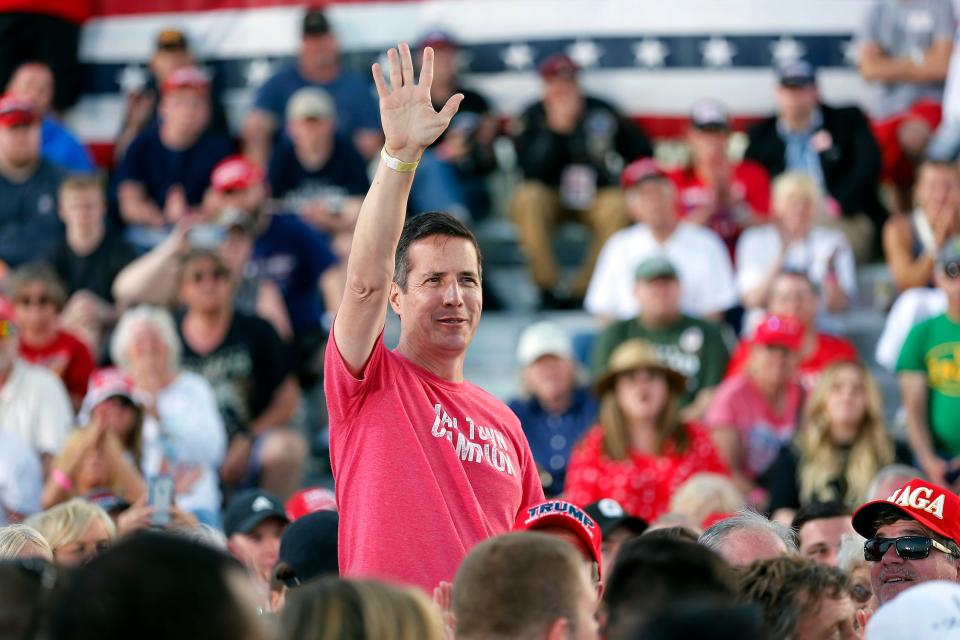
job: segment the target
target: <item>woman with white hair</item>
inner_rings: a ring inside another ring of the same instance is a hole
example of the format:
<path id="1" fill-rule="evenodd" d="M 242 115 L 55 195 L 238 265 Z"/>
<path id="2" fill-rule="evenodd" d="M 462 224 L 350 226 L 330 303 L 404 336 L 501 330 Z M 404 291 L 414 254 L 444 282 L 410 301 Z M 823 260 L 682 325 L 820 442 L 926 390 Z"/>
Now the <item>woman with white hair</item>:
<path id="1" fill-rule="evenodd" d="M 746 230 L 738 241 L 736 251 L 736 272 L 737 285 L 744 305 L 748 310 L 763 308 L 767 305 L 771 284 L 778 274 L 784 271 L 803 272 L 820 289 L 821 309 L 829 313 L 836 313 L 845 310 L 856 293 L 856 274 L 853 252 L 843 232 L 822 226 L 818 221 L 824 214 L 824 199 L 822 191 L 813 179 L 801 172 L 787 172 L 774 180 L 772 192 L 773 223 Z"/>
<path id="2" fill-rule="evenodd" d="M 169 473 L 174 479 L 177 506 L 196 515 L 202 523 L 219 524 L 219 509 L 221 501 L 217 472 L 225 453 L 227 435 L 209 382 L 199 375 L 181 370 L 180 363 L 181 346 L 172 317 L 167 311 L 155 307 L 141 306 L 127 311 L 120 319 L 111 342 L 111 358 L 133 379 L 135 397 L 144 410 L 142 470 L 147 478 Z"/>
<path id="3" fill-rule="evenodd" d="M 32 527 L 22 524 L 12 524 L 0 528 L 0 561 L 9 559 L 37 557 L 52 562 L 53 558 L 52 550 L 46 539 Z"/>

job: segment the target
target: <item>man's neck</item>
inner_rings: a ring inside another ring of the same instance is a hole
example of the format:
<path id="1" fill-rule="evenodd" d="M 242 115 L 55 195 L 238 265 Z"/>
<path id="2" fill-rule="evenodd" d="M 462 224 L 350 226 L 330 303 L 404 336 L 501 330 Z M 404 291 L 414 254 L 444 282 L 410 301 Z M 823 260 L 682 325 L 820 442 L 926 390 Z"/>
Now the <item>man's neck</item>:
<path id="1" fill-rule="evenodd" d="M 680 222 L 676 220 L 669 224 L 665 224 L 657 227 L 649 226 L 651 233 L 658 244 L 664 244 L 672 235 L 676 229 L 679 223 Z"/>
<path id="2" fill-rule="evenodd" d="M 164 147 L 173 151 L 182 151 L 187 149 L 193 145 L 196 141 L 198 137 L 190 136 L 174 131 L 167 127 L 161 126 L 160 131 L 160 138 Z"/>
<path id="3" fill-rule="evenodd" d="M 74 227 L 68 227 L 66 237 L 67 243 L 71 250 L 77 255 L 83 257 L 91 254 L 99 247 L 103 240 L 105 235 L 105 231 L 104 226 L 100 225 L 93 229 L 81 231 Z"/>
<path id="4" fill-rule="evenodd" d="M 339 67 L 338 63 L 322 64 L 300 60 L 299 70 L 304 79 L 317 84 L 326 84 L 336 79 L 339 73 Z"/>
<path id="5" fill-rule="evenodd" d="M 332 153 L 333 146 L 332 143 L 326 143 L 316 149 L 303 149 L 294 145 L 294 151 L 297 158 L 302 167 L 308 171 L 317 171 L 323 168 L 328 162 Z"/>
<path id="6" fill-rule="evenodd" d="M 806 132 L 812 127 L 813 117 L 813 111 L 804 116 L 788 117 L 781 115 L 780 120 L 786 130 L 790 133 L 798 134 Z"/>
<path id="7" fill-rule="evenodd" d="M 637 319 L 641 327 L 648 330 L 660 330 L 668 328 L 676 324 L 680 317 L 679 311 L 674 314 L 660 316 L 651 314 L 644 314 L 642 310 Z"/>
<path id="8" fill-rule="evenodd" d="M 0 156 L 0 173 L 10 181 L 19 184 L 27 181 L 34 175 L 42 159 L 38 156 L 34 161 L 24 165 L 14 165 L 10 163 L 2 156 Z"/>
<path id="9" fill-rule="evenodd" d="M 432 353 L 428 350 L 418 348 L 402 337 L 396 351 L 396 352 L 412 362 L 444 380 L 454 383 L 460 383 L 464 382 L 463 369 L 466 352 L 452 357 L 440 354 Z"/>

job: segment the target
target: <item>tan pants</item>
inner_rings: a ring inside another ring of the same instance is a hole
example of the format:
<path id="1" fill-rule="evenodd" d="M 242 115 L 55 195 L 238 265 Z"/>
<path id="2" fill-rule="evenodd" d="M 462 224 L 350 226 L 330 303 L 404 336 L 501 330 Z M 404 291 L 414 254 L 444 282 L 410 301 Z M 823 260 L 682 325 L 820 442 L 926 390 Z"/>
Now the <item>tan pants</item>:
<path id="1" fill-rule="evenodd" d="M 827 216 L 821 216 L 817 222 L 823 226 L 841 231 L 847 239 L 853 252 L 857 264 L 865 264 L 873 258 L 873 244 L 875 231 L 873 221 L 865 214 L 859 213 L 835 218 Z"/>
<path id="2" fill-rule="evenodd" d="M 591 244 L 579 272 L 571 285 L 571 294 L 581 297 L 585 294 L 597 258 L 603 245 L 611 235 L 629 224 L 621 190 L 614 187 L 600 188 L 590 209 L 581 211 L 566 209 L 562 204 L 556 190 L 538 181 L 523 181 L 512 194 L 510 205 L 510 215 L 516 226 L 520 244 L 527 258 L 533 280 L 541 290 L 548 290 L 554 287 L 559 279 L 559 271 L 553 251 L 553 232 L 560 221 L 575 220 L 589 227 L 592 233 Z"/>

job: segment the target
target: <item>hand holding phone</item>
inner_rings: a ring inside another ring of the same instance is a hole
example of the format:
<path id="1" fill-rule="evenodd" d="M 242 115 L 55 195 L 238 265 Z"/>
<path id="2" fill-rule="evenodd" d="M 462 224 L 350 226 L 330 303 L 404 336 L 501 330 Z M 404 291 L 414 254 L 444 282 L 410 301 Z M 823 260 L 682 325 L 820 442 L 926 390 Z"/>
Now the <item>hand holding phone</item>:
<path id="1" fill-rule="evenodd" d="M 173 505 L 174 497 L 174 480 L 172 476 L 168 475 L 159 475 L 151 479 L 149 489 L 149 498 L 148 503 L 154 510 L 154 514 L 152 520 L 153 525 L 159 527 L 166 527 L 171 521 L 170 510 Z"/>

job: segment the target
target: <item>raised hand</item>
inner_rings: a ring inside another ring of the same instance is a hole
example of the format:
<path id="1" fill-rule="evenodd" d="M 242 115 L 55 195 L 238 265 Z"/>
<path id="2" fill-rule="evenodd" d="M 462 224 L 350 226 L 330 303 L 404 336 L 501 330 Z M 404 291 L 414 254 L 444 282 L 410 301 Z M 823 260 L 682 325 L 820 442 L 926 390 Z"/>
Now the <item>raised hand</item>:
<path id="1" fill-rule="evenodd" d="M 400 44 L 398 50 L 391 48 L 388 53 L 389 88 L 379 64 L 375 63 L 371 69 L 379 98 L 381 121 L 385 137 L 385 148 L 388 154 L 406 162 L 416 162 L 427 147 L 434 142 L 447 127 L 463 99 L 463 95 L 458 93 L 450 97 L 439 113 L 432 106 L 430 93 L 433 77 L 434 51 L 429 47 L 424 49 L 419 83 L 415 83 L 412 56 L 408 44 Z"/>

